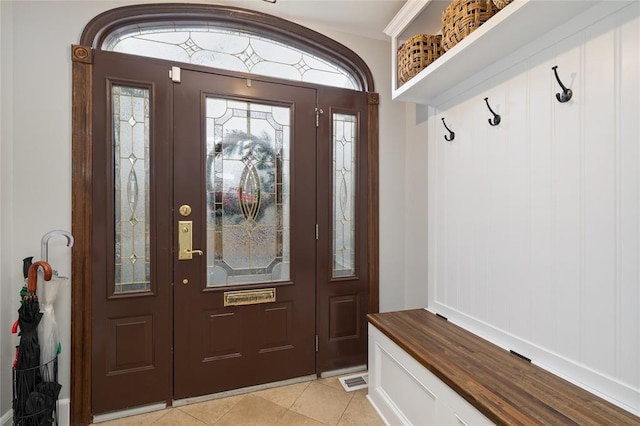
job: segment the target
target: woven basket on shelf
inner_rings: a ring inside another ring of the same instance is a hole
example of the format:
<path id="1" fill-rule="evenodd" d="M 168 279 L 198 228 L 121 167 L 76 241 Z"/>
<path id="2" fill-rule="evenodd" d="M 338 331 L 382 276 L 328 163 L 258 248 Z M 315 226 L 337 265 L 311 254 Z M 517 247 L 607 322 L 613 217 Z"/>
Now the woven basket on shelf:
<path id="1" fill-rule="evenodd" d="M 410 38 L 398 49 L 397 56 L 398 80 L 401 85 L 410 79 L 427 66 L 437 59 L 444 51 L 442 48 L 442 36 L 438 35 L 434 35 L 418 34 Z"/>
<path id="2" fill-rule="evenodd" d="M 450 49 L 494 15 L 498 10 L 492 0 L 453 0 L 451 4 L 442 12 L 442 22 L 443 26 L 442 33 L 442 41 L 445 52 Z"/>
<path id="3" fill-rule="evenodd" d="M 492 0 L 495 6 L 500 10 L 504 8 L 507 5 L 513 1 L 511 0 Z"/>

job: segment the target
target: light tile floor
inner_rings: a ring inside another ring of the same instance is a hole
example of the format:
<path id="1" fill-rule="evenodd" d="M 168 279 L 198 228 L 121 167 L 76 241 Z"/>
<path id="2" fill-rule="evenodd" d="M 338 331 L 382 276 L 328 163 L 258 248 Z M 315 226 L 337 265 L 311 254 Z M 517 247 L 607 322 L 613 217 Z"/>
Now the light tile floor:
<path id="1" fill-rule="evenodd" d="M 197 426 L 208 425 L 225 426 L 248 425 L 352 426 L 376 426 L 384 424 L 366 398 L 367 389 L 345 392 L 337 377 L 332 377 L 239 395 L 178 407 L 165 409 L 160 411 L 99 423 L 100 426 L 160 426 L 164 425 Z"/>

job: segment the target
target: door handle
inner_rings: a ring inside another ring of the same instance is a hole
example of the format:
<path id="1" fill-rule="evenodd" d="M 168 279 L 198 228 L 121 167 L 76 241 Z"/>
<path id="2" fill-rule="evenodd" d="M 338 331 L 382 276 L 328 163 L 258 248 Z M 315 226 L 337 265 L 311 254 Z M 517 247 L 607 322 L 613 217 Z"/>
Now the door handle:
<path id="1" fill-rule="evenodd" d="M 178 221 L 178 260 L 191 260 L 194 254 L 202 256 L 205 253 L 201 250 L 192 248 L 192 221 Z"/>

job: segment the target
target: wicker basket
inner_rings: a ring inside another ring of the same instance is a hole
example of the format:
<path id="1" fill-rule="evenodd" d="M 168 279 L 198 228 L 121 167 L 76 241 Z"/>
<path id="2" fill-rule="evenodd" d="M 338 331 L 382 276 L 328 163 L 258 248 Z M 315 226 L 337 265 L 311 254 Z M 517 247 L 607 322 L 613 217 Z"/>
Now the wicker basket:
<path id="1" fill-rule="evenodd" d="M 494 15 L 498 10 L 492 0 L 453 0 L 451 4 L 442 12 L 442 22 L 443 26 L 442 33 L 442 43 L 445 51 L 450 49 Z"/>
<path id="2" fill-rule="evenodd" d="M 511 0 L 492 0 L 495 6 L 500 10 L 504 8 L 507 5 L 513 1 Z"/>
<path id="3" fill-rule="evenodd" d="M 442 48 L 442 36 L 438 35 L 434 35 L 418 34 L 408 39 L 398 50 L 397 54 L 398 80 L 401 85 L 410 79 L 438 58 L 444 51 Z"/>

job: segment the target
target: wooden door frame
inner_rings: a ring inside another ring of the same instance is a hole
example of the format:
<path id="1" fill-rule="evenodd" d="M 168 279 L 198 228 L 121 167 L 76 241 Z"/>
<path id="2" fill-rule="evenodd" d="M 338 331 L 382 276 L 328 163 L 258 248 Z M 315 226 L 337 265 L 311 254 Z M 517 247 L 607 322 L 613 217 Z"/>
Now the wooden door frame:
<path id="1" fill-rule="evenodd" d="M 368 195 L 367 218 L 368 224 L 367 247 L 369 258 L 369 290 L 368 313 L 376 313 L 379 309 L 379 156 L 378 152 L 379 138 L 378 94 L 374 92 L 373 77 L 366 63 L 354 52 L 337 42 L 317 32 L 277 17 L 245 9 L 215 5 L 173 4 L 145 4 L 114 9 L 97 16 L 85 28 L 78 45 L 72 45 L 71 51 L 72 67 L 72 231 L 75 242 L 72 252 L 71 280 L 72 284 L 71 309 L 70 424 L 87 426 L 91 421 L 91 398 L 92 286 L 93 236 L 91 231 L 93 214 L 92 195 L 94 178 L 92 169 L 93 49 L 99 49 L 106 37 L 118 29 L 134 24 L 156 23 L 166 21 L 198 21 L 258 30 L 274 38 L 331 59 L 338 63 L 358 79 L 363 91 L 368 92 Z"/>

